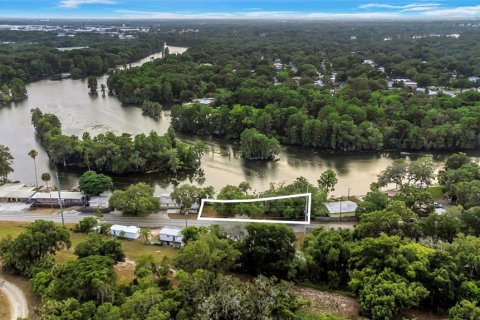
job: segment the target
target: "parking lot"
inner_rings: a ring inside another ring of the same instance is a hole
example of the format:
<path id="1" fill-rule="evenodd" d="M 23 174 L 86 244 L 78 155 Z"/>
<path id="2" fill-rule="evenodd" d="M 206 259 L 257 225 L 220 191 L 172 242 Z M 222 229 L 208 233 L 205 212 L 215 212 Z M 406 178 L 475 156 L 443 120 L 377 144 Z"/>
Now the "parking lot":
<path id="1" fill-rule="evenodd" d="M 30 208 L 30 204 L 26 204 L 22 202 L 0 202 L 0 213 L 4 211 L 7 212 L 14 212 L 25 211 L 29 209 Z"/>

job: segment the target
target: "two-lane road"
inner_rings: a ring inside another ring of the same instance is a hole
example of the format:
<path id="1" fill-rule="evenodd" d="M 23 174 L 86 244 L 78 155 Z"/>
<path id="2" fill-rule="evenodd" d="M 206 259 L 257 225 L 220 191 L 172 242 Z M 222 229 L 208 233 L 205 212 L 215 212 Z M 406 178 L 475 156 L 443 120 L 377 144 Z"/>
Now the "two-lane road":
<path id="1" fill-rule="evenodd" d="M 103 214 L 102 222 L 109 224 L 134 225 L 142 227 L 159 227 L 164 226 L 181 227 L 185 226 L 185 219 L 170 219 L 165 213 L 152 214 L 148 216 L 138 217 L 130 216 L 126 216 L 116 213 Z M 0 221 L 17 221 L 32 222 L 39 219 L 61 223 L 62 219 L 60 214 L 46 214 L 34 213 L 31 211 L 11 211 L 5 210 L 0 212 Z M 321 225 L 332 228 L 353 228 L 353 224 L 347 223 L 318 223 L 305 226 L 301 225 L 291 225 L 296 232 L 300 232 L 314 228 Z M 87 216 L 93 216 L 90 214 L 84 214 L 74 211 L 66 211 L 64 214 L 64 223 L 77 223 Z M 188 219 L 188 225 L 202 226 L 206 226 L 214 224 L 231 224 L 231 222 L 219 222 L 203 221 Z"/>

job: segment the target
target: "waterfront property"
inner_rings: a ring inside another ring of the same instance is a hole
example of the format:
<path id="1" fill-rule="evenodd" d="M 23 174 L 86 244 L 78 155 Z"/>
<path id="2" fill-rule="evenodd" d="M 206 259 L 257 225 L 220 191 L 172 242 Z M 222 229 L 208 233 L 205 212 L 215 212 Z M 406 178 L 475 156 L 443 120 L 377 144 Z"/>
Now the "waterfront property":
<path id="1" fill-rule="evenodd" d="M 38 192 L 30 198 L 34 206 L 59 206 L 59 195 L 57 191 L 53 191 L 49 192 Z M 62 202 L 65 207 L 74 206 L 86 206 L 88 203 L 88 199 L 83 193 L 79 192 L 75 192 L 61 191 L 60 193 Z"/>
<path id="2" fill-rule="evenodd" d="M 112 225 L 110 228 L 110 232 L 111 236 L 115 237 L 119 237 L 134 240 L 139 238 L 140 236 L 140 228 L 136 226 L 113 225 Z"/>
<path id="3" fill-rule="evenodd" d="M 176 247 L 180 247 L 184 245 L 183 241 L 182 228 L 166 227 L 165 227 L 160 230 L 159 235 L 159 239 L 161 243 L 161 244 Z"/>
<path id="4" fill-rule="evenodd" d="M 7 183 L 0 186 L 0 202 L 28 202 L 35 193 L 35 188 L 27 186 L 21 183 Z"/>
<path id="5" fill-rule="evenodd" d="M 163 193 L 165 194 L 161 194 L 159 199 L 160 203 L 160 208 L 162 209 L 166 209 L 168 214 L 181 213 L 181 206 L 175 202 L 170 195 L 171 194 Z M 198 213 L 199 207 L 200 207 L 198 203 L 193 203 L 191 207 L 188 212 L 193 214 Z"/>

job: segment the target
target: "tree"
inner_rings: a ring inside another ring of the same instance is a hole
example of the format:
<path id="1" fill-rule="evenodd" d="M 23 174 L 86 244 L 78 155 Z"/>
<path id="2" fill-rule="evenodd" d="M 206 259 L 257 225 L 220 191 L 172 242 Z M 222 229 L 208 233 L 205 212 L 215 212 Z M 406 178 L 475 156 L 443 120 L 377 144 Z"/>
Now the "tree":
<path id="1" fill-rule="evenodd" d="M 275 138 L 270 138 L 255 129 L 245 129 L 240 136 L 241 151 L 243 156 L 247 159 L 254 160 L 272 160 L 280 151 L 279 141 Z"/>
<path id="2" fill-rule="evenodd" d="M 88 78 L 87 83 L 88 81 L 88 86 L 89 92 L 91 95 L 95 95 L 98 94 L 98 85 L 97 78 L 93 76 L 92 76 Z"/>
<path id="3" fill-rule="evenodd" d="M 323 189 L 327 193 L 335 190 L 335 186 L 338 181 L 336 175 L 334 171 L 330 169 L 329 169 L 322 173 L 318 181 L 318 184 L 319 188 Z"/>
<path id="4" fill-rule="evenodd" d="M 34 149 L 32 149 L 28 154 L 33 160 L 34 164 L 35 180 L 35 185 L 38 189 L 38 180 L 37 171 L 36 162 L 36 158 L 38 154 L 38 152 Z"/>
<path id="5" fill-rule="evenodd" d="M 250 274 L 257 275 L 275 276 L 279 278 L 287 278 L 291 269 L 291 265 L 295 255 L 295 246 L 294 248 L 295 235 L 292 229 L 284 225 L 253 223 L 246 225 L 247 234 L 246 238 L 241 242 L 239 248 L 242 254 L 240 259 L 241 263 L 241 269 Z"/>
<path id="6" fill-rule="evenodd" d="M 187 226 L 187 215 L 193 204 L 198 202 L 201 198 L 209 198 L 213 197 L 214 193 L 214 189 L 211 187 L 200 188 L 189 184 L 184 184 L 175 188 L 171 195 L 173 200 L 180 205 L 181 212 L 185 212 L 185 226 Z"/>
<path id="7" fill-rule="evenodd" d="M 123 211 L 124 214 L 131 215 L 138 215 L 154 213 L 159 209 L 159 201 L 153 196 L 154 188 L 144 183 L 137 183 L 139 184 L 130 185 L 126 191 L 120 190 L 115 190 L 110 198 L 109 203 L 110 207 Z"/>
<path id="8" fill-rule="evenodd" d="M 462 300 L 449 310 L 449 319 L 454 320 L 473 320 L 480 319 L 480 306 L 477 305 L 478 302 L 473 302 L 466 300 Z"/>
<path id="9" fill-rule="evenodd" d="M 23 99 L 27 98 L 27 90 L 24 81 L 18 78 L 13 78 L 10 84 L 10 85 L 12 100 L 15 101 L 23 100 Z"/>
<path id="10" fill-rule="evenodd" d="M 159 104 L 161 103 L 145 100 L 142 105 L 141 109 L 143 114 L 150 116 L 156 119 L 158 119 L 162 117 L 162 106 Z"/>
<path id="11" fill-rule="evenodd" d="M 361 271 L 354 271 L 350 285 L 354 291 L 358 294 L 358 300 L 364 312 L 373 320 L 394 319 L 405 311 L 419 304 L 421 300 L 428 295 L 428 291 L 418 282 L 413 282 L 409 283 L 406 279 L 388 269 L 376 274 L 370 269 L 366 269 Z"/>
<path id="12" fill-rule="evenodd" d="M 74 226 L 74 232 L 76 232 L 89 233 L 93 231 L 92 229 L 98 225 L 98 222 L 96 218 L 92 217 L 84 217 L 79 223 Z"/>
<path id="13" fill-rule="evenodd" d="M 480 237 L 480 207 L 473 207 L 469 209 L 464 211 L 460 214 L 460 229 L 463 233 Z"/>
<path id="14" fill-rule="evenodd" d="M 404 159 L 397 159 L 389 166 L 383 171 L 379 174 L 378 179 L 378 183 L 380 187 L 386 186 L 391 183 L 395 183 L 397 188 L 402 185 L 407 176 L 408 170 L 408 165 Z"/>
<path id="15" fill-rule="evenodd" d="M 311 233 L 306 236 L 303 245 L 303 251 L 307 261 L 308 279 L 314 283 L 325 283 L 334 288 L 338 288 L 347 284 L 349 279 L 349 272 L 350 245 L 351 233 L 347 231 L 328 229 L 323 227 L 319 227 L 314 229 Z"/>
<path id="16" fill-rule="evenodd" d="M 408 167 L 408 174 L 409 180 L 420 184 L 421 188 L 425 185 L 427 188 L 431 184 L 435 177 L 434 169 L 435 171 L 435 166 L 433 162 L 432 157 L 426 156 L 420 158 L 417 160 L 412 162 Z"/>
<path id="17" fill-rule="evenodd" d="M 430 237 L 436 241 L 441 241 L 452 242 L 456 236 L 459 231 L 460 223 L 459 217 L 451 209 L 446 212 L 441 214 L 432 213 L 425 218 L 420 221 L 420 225 L 422 230 L 423 237 Z"/>
<path id="18" fill-rule="evenodd" d="M 357 217 L 361 217 L 362 214 L 382 210 L 386 208 L 389 200 L 388 195 L 384 192 L 380 191 L 378 187 L 374 186 L 367 194 L 363 200 L 357 207 L 355 211 Z"/>
<path id="19" fill-rule="evenodd" d="M 71 244 L 69 231 L 64 227 L 59 226 L 49 221 L 41 220 L 38 220 L 26 226 L 26 230 L 19 235 L 14 239 L 8 237 L 0 241 L 0 256 L 4 269 L 16 273 L 27 276 L 31 275 L 32 268 L 39 264 L 51 255 L 55 254 L 55 252 L 65 247 L 69 248 Z"/>
<path id="20" fill-rule="evenodd" d="M 183 228 L 181 232 L 183 237 L 183 241 L 185 245 L 186 244 L 191 241 L 195 241 L 199 239 L 200 235 L 208 233 L 208 229 L 205 227 L 193 226 L 189 226 L 184 228 Z"/>
<path id="21" fill-rule="evenodd" d="M 423 217 L 427 216 L 435 210 L 434 206 L 434 202 L 431 194 L 427 191 L 423 189 L 419 189 L 415 187 L 409 185 L 405 185 L 401 187 L 401 189 L 393 198 L 393 200 L 399 200 L 405 202 L 406 206 L 413 211 L 418 215 Z"/>
<path id="22" fill-rule="evenodd" d="M 48 184 L 48 183 L 51 179 L 51 177 L 50 173 L 46 172 L 41 174 L 41 180 L 45 182 L 46 184 L 47 190 L 49 189 Z"/>
<path id="23" fill-rule="evenodd" d="M 78 244 L 75 249 L 75 254 L 80 258 L 97 255 L 109 257 L 116 263 L 125 261 L 125 255 L 123 251 L 122 246 L 120 241 L 114 238 L 105 239 L 102 235 L 94 234 L 89 234 L 86 240 Z"/>
<path id="24" fill-rule="evenodd" d="M 198 240 L 190 241 L 181 249 L 175 262 L 176 266 L 188 272 L 193 272 L 198 269 L 204 269 L 216 273 L 227 271 L 233 268 L 237 259 L 240 255 L 240 253 L 231 243 L 229 239 L 220 239 L 216 236 L 211 234 L 203 234 L 199 236 Z"/>
<path id="25" fill-rule="evenodd" d="M 98 174 L 94 171 L 87 171 L 79 178 L 79 186 L 81 191 L 85 193 L 89 197 L 96 196 L 107 190 L 109 190 L 113 187 L 113 183 L 112 178 L 106 175 L 102 174 Z"/>
<path id="26" fill-rule="evenodd" d="M 398 201 L 394 201 L 389 203 L 384 210 L 371 212 L 362 214 L 360 218 L 360 222 L 354 230 L 354 234 L 357 238 L 378 237 L 383 233 L 389 235 L 397 235 L 403 237 L 409 237 L 418 238 L 420 235 L 415 222 L 417 215 L 412 211 L 406 207 L 405 203 Z"/>
<path id="27" fill-rule="evenodd" d="M 40 320 L 61 319 L 70 319 L 74 320 L 87 319 L 92 319 L 95 315 L 96 307 L 94 301 L 90 301 L 83 303 L 74 298 L 69 298 L 62 300 L 46 299 L 42 304 L 40 311 Z"/>
<path id="28" fill-rule="evenodd" d="M 110 257 L 96 255 L 92 255 L 72 261 L 68 262 L 64 265 L 52 271 L 52 279 L 46 291 L 48 296 L 58 300 L 62 300 L 71 297 L 83 302 L 92 300 L 99 304 L 112 300 L 113 292 L 113 287 L 116 277 L 113 267 L 114 263 Z"/>
<path id="29" fill-rule="evenodd" d="M 9 173 L 13 172 L 12 163 L 13 165 L 13 156 L 9 153 L 9 148 L 3 145 L 0 145 L 0 183 L 3 183 L 7 181 L 7 177 Z"/>
<path id="30" fill-rule="evenodd" d="M 142 227 L 140 233 L 144 241 L 144 244 L 149 244 L 150 240 L 151 232 L 151 228 L 149 227 Z"/>

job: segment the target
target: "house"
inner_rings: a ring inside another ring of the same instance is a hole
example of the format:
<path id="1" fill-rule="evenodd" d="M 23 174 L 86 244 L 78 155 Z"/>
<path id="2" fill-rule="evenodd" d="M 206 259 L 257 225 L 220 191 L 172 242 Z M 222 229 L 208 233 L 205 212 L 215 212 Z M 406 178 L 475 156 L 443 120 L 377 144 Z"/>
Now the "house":
<path id="1" fill-rule="evenodd" d="M 176 208 L 180 209 L 180 205 L 177 204 L 168 193 L 164 193 L 160 195 L 160 208 L 163 209 L 171 209 L 169 208 L 178 209 Z"/>
<path id="2" fill-rule="evenodd" d="M 165 209 L 167 210 L 167 214 L 180 213 L 181 213 L 181 206 L 174 201 L 169 194 L 164 193 L 160 195 L 160 207 L 161 209 Z M 197 213 L 199 209 L 200 205 L 198 203 L 194 202 L 188 212 L 189 213 Z"/>
<path id="3" fill-rule="evenodd" d="M 140 236 L 140 228 L 135 226 L 114 225 L 113 224 L 110 228 L 110 232 L 113 237 L 120 237 L 134 240 L 139 238 Z"/>
<path id="4" fill-rule="evenodd" d="M 159 235 L 159 239 L 160 241 L 163 245 L 167 245 L 175 247 L 179 247 L 183 246 L 183 236 L 181 232 L 183 228 L 165 227 L 160 230 Z"/>
<path id="5" fill-rule="evenodd" d="M 418 86 L 417 82 L 407 79 L 397 78 L 399 79 L 391 79 L 391 82 L 389 82 L 389 88 L 394 87 L 392 86 L 396 83 L 401 83 L 406 86 L 411 88 L 412 90 L 416 90 Z"/>
<path id="6" fill-rule="evenodd" d="M 18 183 L 7 183 L 0 186 L 0 202 L 28 202 L 35 193 L 35 188 L 26 186 L 24 184 Z"/>
<path id="7" fill-rule="evenodd" d="M 480 77 L 474 76 L 470 76 L 469 78 L 468 76 L 468 80 L 471 82 L 476 82 L 480 80 Z"/>
<path id="8" fill-rule="evenodd" d="M 38 206 L 59 206 L 59 196 L 58 191 L 51 191 L 49 192 L 38 192 L 34 194 L 31 198 L 33 205 Z M 83 193 L 79 192 L 75 192 L 61 191 L 60 193 L 62 202 L 65 207 L 74 206 L 84 206 L 88 205 L 88 199 Z"/>
<path id="9" fill-rule="evenodd" d="M 338 216 L 342 214 L 350 213 L 354 213 L 357 208 L 357 204 L 355 202 L 349 201 L 336 201 L 332 202 L 325 202 L 324 204 L 327 209 L 329 213 L 329 216 Z"/>

